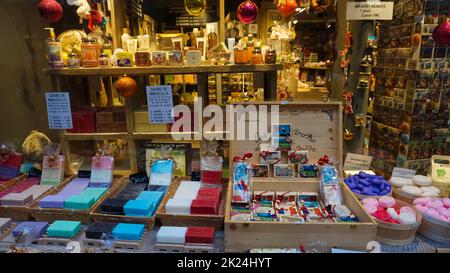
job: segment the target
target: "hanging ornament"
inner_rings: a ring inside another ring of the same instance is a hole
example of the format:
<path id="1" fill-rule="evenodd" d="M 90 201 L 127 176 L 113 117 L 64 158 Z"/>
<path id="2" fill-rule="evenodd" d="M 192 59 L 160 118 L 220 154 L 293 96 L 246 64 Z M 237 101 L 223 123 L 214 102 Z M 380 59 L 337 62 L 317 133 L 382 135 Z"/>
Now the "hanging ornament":
<path id="1" fill-rule="evenodd" d="M 356 114 L 355 117 L 355 127 L 359 127 L 366 126 L 367 120 L 367 119 L 366 115 L 362 114 Z"/>
<path id="2" fill-rule="evenodd" d="M 411 38 L 411 42 L 412 46 L 416 47 L 420 45 L 421 39 L 421 35 L 417 33 L 416 33 L 412 35 Z"/>
<path id="3" fill-rule="evenodd" d="M 40 15 L 50 23 L 58 22 L 62 17 L 63 15 L 63 9 L 62 7 L 57 1 L 53 0 L 41 0 L 38 7 Z"/>
<path id="4" fill-rule="evenodd" d="M 344 132 L 343 137 L 345 141 L 351 141 L 354 137 L 354 133 L 347 129 L 345 129 Z"/>
<path id="5" fill-rule="evenodd" d="M 440 24 L 434 29 L 433 34 L 433 38 L 434 42 L 438 45 L 450 45 L 450 21 L 447 21 Z"/>
<path id="6" fill-rule="evenodd" d="M 185 0 L 184 3 L 185 10 L 191 15 L 194 16 L 199 16 L 203 14 L 205 12 L 207 4 L 206 0 Z"/>
<path id="7" fill-rule="evenodd" d="M 352 102 L 353 92 L 345 92 L 343 95 L 343 96 L 345 100 L 345 110 L 346 114 L 353 114 Z"/>
<path id="8" fill-rule="evenodd" d="M 102 13 L 96 10 L 91 10 L 90 14 L 88 16 L 88 28 L 91 32 L 93 30 L 94 26 L 94 25 L 98 25 L 102 24 L 103 20 L 104 17 L 103 17 Z"/>
<path id="9" fill-rule="evenodd" d="M 115 83 L 115 87 L 117 91 L 121 96 L 125 97 L 129 97 L 133 95 L 138 89 L 138 87 L 136 81 L 132 78 L 127 76 L 123 76 Z"/>
<path id="10" fill-rule="evenodd" d="M 258 15 L 258 8 L 256 4 L 250 0 L 246 0 L 245 2 L 241 3 L 238 7 L 237 12 L 237 16 L 240 22 L 247 24 L 249 24 L 253 23 L 256 19 Z"/>
<path id="11" fill-rule="evenodd" d="M 295 14 L 297 6 L 297 1 L 295 0 L 275 0 L 274 3 L 278 10 L 280 14 L 284 17 L 289 17 Z"/>

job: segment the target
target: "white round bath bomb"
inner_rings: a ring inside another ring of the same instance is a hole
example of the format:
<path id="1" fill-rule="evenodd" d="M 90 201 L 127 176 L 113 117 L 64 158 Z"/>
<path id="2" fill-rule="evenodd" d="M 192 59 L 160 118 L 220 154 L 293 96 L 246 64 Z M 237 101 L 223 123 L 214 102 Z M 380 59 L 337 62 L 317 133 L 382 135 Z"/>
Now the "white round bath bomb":
<path id="1" fill-rule="evenodd" d="M 401 190 L 407 193 L 415 195 L 420 195 L 418 196 L 422 195 L 422 191 L 419 187 L 415 186 L 406 185 L 401 188 Z"/>
<path id="2" fill-rule="evenodd" d="M 412 179 L 413 183 L 418 186 L 430 186 L 432 185 L 432 181 L 429 177 L 421 175 L 415 175 Z"/>
<path id="3" fill-rule="evenodd" d="M 390 181 L 389 182 L 395 187 L 400 188 L 407 185 L 412 185 L 412 180 L 410 179 L 399 177 L 391 177 Z"/>
<path id="4" fill-rule="evenodd" d="M 421 187 L 422 192 L 423 194 L 426 193 L 434 194 L 434 196 L 439 196 L 441 194 L 441 190 L 439 188 L 432 186 L 428 186 L 424 187 Z"/>

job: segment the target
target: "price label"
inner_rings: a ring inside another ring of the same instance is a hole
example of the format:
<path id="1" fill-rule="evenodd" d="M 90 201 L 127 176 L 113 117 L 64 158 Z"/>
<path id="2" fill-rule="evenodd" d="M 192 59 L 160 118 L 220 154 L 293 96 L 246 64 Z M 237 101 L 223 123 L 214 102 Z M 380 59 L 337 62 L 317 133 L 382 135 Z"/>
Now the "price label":
<path id="1" fill-rule="evenodd" d="M 168 85 L 161 86 L 146 86 L 147 96 L 147 101 L 149 117 L 148 123 L 174 123 L 173 104 L 172 90 L 172 86 Z"/>
<path id="2" fill-rule="evenodd" d="M 351 153 L 347 153 L 346 159 L 344 165 L 344 170 L 369 170 L 372 161 L 372 157 L 358 154 Z"/>
<path id="3" fill-rule="evenodd" d="M 373 1 L 371 2 L 347 2 L 347 6 L 346 13 L 347 20 L 393 20 L 393 10 L 394 2 L 377 2 Z"/>
<path id="4" fill-rule="evenodd" d="M 48 92 L 44 95 L 46 96 L 47 111 L 48 115 L 49 127 L 51 129 L 73 129 L 72 117 L 71 110 L 69 92 Z"/>
<path id="5" fill-rule="evenodd" d="M 146 172 L 139 172 L 141 173 L 136 173 L 129 176 L 129 179 L 132 184 L 136 184 L 141 183 L 148 184 L 149 182 L 148 176 L 147 176 Z"/>
<path id="6" fill-rule="evenodd" d="M 391 177 L 398 177 L 410 179 L 416 174 L 416 171 L 414 170 L 403 168 L 394 167 Z"/>

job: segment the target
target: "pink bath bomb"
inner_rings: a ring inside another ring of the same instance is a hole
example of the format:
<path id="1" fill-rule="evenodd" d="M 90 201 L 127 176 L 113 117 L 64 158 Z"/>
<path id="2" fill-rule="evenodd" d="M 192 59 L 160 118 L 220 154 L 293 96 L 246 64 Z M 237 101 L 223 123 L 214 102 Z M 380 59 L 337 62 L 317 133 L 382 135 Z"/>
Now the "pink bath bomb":
<path id="1" fill-rule="evenodd" d="M 400 213 L 408 213 L 412 215 L 416 216 L 416 212 L 411 207 L 405 206 L 400 209 Z"/>
<path id="2" fill-rule="evenodd" d="M 425 214 L 427 214 L 427 213 L 429 209 L 428 207 L 418 204 L 419 205 L 415 205 L 416 209 Z"/>
<path id="3" fill-rule="evenodd" d="M 394 198 L 389 196 L 384 196 L 379 199 L 379 205 L 385 208 L 390 208 L 395 206 L 396 202 Z"/>
<path id="4" fill-rule="evenodd" d="M 433 201 L 427 205 L 429 208 L 433 208 L 433 209 L 437 210 L 444 207 L 444 205 L 442 201 L 438 199 L 437 199 Z"/>
<path id="5" fill-rule="evenodd" d="M 425 206 L 430 202 L 432 201 L 432 198 L 428 197 L 422 197 L 415 199 L 413 202 L 414 205 L 421 205 Z"/>
<path id="6" fill-rule="evenodd" d="M 441 216 L 443 216 L 447 218 L 450 218 L 450 208 L 441 208 L 437 211 L 439 212 Z"/>
<path id="7" fill-rule="evenodd" d="M 377 205 L 378 207 L 378 200 L 374 198 L 366 198 L 362 200 L 362 204 L 365 205 L 372 205 L 376 207 Z"/>
<path id="8" fill-rule="evenodd" d="M 377 211 L 377 206 L 372 204 L 364 204 L 364 207 L 367 212 L 372 215 L 374 213 Z"/>
<path id="9" fill-rule="evenodd" d="M 450 208 L 450 198 L 443 198 L 441 199 L 445 207 Z"/>
<path id="10" fill-rule="evenodd" d="M 425 213 L 429 216 L 437 219 L 440 219 L 440 215 L 438 211 L 432 208 L 429 208 L 427 212 Z"/>

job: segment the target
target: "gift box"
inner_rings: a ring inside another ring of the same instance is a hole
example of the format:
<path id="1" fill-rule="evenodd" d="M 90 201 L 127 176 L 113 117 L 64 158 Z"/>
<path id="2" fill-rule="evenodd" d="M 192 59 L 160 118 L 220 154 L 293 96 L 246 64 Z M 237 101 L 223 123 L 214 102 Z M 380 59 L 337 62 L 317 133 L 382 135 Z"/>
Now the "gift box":
<path id="1" fill-rule="evenodd" d="M 218 213 L 218 208 L 219 204 L 218 200 L 217 200 L 196 199 L 192 201 L 190 210 L 192 215 L 193 214 L 201 214 L 206 215 L 210 214 L 213 215 L 217 215 Z"/>
<path id="2" fill-rule="evenodd" d="M 186 232 L 185 241 L 186 243 L 199 244 L 213 244 L 214 240 L 215 230 L 213 227 L 188 227 Z"/>
<path id="3" fill-rule="evenodd" d="M 80 110 L 76 111 L 72 111 L 72 119 L 73 129 L 66 130 L 68 131 L 66 132 L 73 133 L 93 133 L 96 131 L 95 124 L 95 110 Z"/>
<path id="4" fill-rule="evenodd" d="M 21 153 L 17 153 L 13 152 L 15 153 L 10 153 L 6 160 L 4 161 L 0 161 L 0 179 L 3 180 L 10 180 L 15 178 L 19 175 L 20 169 L 20 167 L 22 163 L 22 155 Z"/>
<path id="5" fill-rule="evenodd" d="M 32 234 L 36 235 L 32 237 L 37 238 L 41 238 L 47 231 L 48 227 L 48 223 L 46 222 L 31 222 L 25 221 L 27 222 L 22 222 L 17 225 L 14 229 L 12 233 L 14 237 L 18 237 L 22 235 L 25 230 L 27 230 L 28 234 Z"/>
<path id="6" fill-rule="evenodd" d="M 116 240 L 132 240 L 136 241 L 141 240 L 142 237 L 144 233 L 145 227 L 143 224 L 135 224 L 119 223 L 114 229 L 112 233 L 113 235 Z"/>
<path id="7" fill-rule="evenodd" d="M 108 237 L 112 235 L 113 231 L 117 225 L 117 223 L 96 222 L 95 222 L 88 227 L 85 232 L 86 238 L 91 239 L 95 239 L 99 240 L 103 239 L 106 235 Z"/>
<path id="8" fill-rule="evenodd" d="M 77 221 L 63 221 L 57 220 L 47 228 L 47 235 L 51 237 L 72 238 L 73 238 L 80 232 L 81 228 L 81 223 Z"/>

